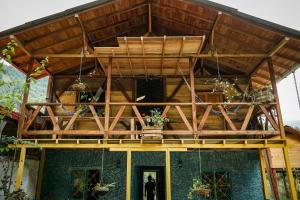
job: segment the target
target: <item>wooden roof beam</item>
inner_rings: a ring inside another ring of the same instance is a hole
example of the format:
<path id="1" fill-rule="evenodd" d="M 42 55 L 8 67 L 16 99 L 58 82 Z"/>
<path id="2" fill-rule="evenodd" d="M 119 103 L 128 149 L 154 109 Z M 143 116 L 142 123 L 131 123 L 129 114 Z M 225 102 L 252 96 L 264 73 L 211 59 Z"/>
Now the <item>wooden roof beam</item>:
<path id="1" fill-rule="evenodd" d="M 152 13 L 151 0 L 148 0 L 148 33 L 152 33 Z"/>
<path id="2" fill-rule="evenodd" d="M 130 65 L 132 76 L 134 76 L 132 62 L 131 61 L 129 49 L 128 45 L 128 41 L 127 37 L 124 37 L 125 42 L 126 46 L 126 48 L 128 59 Z"/>
<path id="3" fill-rule="evenodd" d="M 185 36 L 183 36 L 181 42 L 180 50 L 179 51 L 179 56 L 180 56 L 178 59 L 177 57 L 176 68 L 174 76 L 175 75 L 176 76 L 178 72 L 179 66 L 180 57 L 182 56 L 182 54 L 184 46 Z"/>
<path id="4" fill-rule="evenodd" d="M 161 52 L 162 55 L 161 60 L 161 68 L 160 72 L 161 76 L 163 72 L 163 60 L 164 62 L 163 58 L 164 60 L 165 51 L 166 37 L 164 34 L 163 40 Z"/>
<path id="5" fill-rule="evenodd" d="M 79 15 L 80 14 L 76 14 L 74 15 L 77 21 L 80 26 L 82 32 L 83 46 L 83 50 L 85 55 L 88 54 L 94 53 L 94 49 L 92 45 L 90 44 L 92 44 L 89 39 L 83 23 Z M 96 57 L 97 61 L 101 67 L 102 71 L 103 69 L 104 74 L 106 74 L 106 71 L 104 67 L 101 63 L 99 58 L 97 58 Z"/>
<path id="6" fill-rule="evenodd" d="M 143 61 L 144 69 L 146 78 L 147 80 L 148 75 L 146 63 L 144 58 L 143 57 Z M 143 56 L 145 56 L 144 41 L 143 37 L 141 37 L 141 41 L 142 51 Z"/>
<path id="7" fill-rule="evenodd" d="M 249 76 L 251 76 L 256 73 L 259 68 L 267 61 L 267 58 L 271 57 L 277 53 L 286 43 L 290 40 L 289 37 L 284 37 L 278 44 L 271 49 L 267 55 L 267 57 L 262 60 L 249 74 Z"/>
<path id="8" fill-rule="evenodd" d="M 114 61 L 116 62 L 116 66 L 120 76 L 122 76 L 122 75 L 118 61 L 115 59 Z M 113 47 L 111 51 L 112 51 L 112 56 L 115 56 L 115 52 Z M 100 59 L 98 57 L 98 59 L 100 63 Z M 112 60 L 112 64 L 113 66 L 113 62 Z"/>
<path id="9" fill-rule="evenodd" d="M 222 15 L 222 12 L 219 11 L 217 16 L 213 24 L 212 29 L 208 38 L 206 39 L 210 39 L 210 48 L 213 49 L 214 47 L 214 37 L 215 29 Z"/>
<path id="10" fill-rule="evenodd" d="M 10 35 L 10 39 L 14 40 L 17 44 L 17 47 L 21 48 L 23 52 L 31 58 L 33 57 L 33 54 L 29 51 L 28 51 L 20 40 L 14 35 Z M 40 65 L 40 63 L 36 58 L 32 58 L 35 59 L 32 61 L 39 63 Z M 52 74 L 45 68 L 44 70 L 45 70 L 48 75 Z"/>
<path id="11" fill-rule="evenodd" d="M 257 53 L 223 53 L 218 55 L 219 58 L 263 58 L 267 57 L 267 54 Z M 34 57 L 38 58 L 41 57 L 45 57 L 66 58 L 79 58 L 82 56 L 79 54 L 65 53 L 59 54 L 61 53 L 55 54 L 48 53 L 44 53 L 42 54 L 34 54 Z M 180 56 L 178 55 L 165 55 L 164 58 L 190 58 L 188 57 L 197 58 L 209 58 L 214 57 L 214 55 L 208 54 L 204 53 L 206 54 L 201 54 L 197 55 L 193 54 L 185 54 Z M 163 56 L 157 55 L 144 55 L 146 56 L 138 55 L 130 55 L 126 54 L 128 55 L 117 55 L 112 58 L 160 58 Z M 95 58 L 93 57 L 102 58 L 107 58 L 111 57 L 113 56 L 109 55 L 91 54 L 89 55 L 85 55 L 86 58 Z"/>

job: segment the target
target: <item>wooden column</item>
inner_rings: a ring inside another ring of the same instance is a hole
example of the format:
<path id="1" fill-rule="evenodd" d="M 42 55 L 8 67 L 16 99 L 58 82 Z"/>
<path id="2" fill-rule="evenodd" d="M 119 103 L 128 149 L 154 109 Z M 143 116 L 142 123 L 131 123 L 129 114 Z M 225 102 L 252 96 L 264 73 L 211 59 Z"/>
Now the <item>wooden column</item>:
<path id="1" fill-rule="evenodd" d="M 49 75 L 48 78 L 48 83 L 47 90 L 46 101 L 48 102 L 52 102 L 53 90 L 53 83 L 54 77 L 51 75 Z"/>
<path id="2" fill-rule="evenodd" d="M 263 153 L 263 150 L 261 149 L 259 149 L 260 166 L 261 170 L 261 174 L 263 186 L 264 198 L 265 200 L 270 199 L 270 195 L 269 193 L 267 181 L 265 169 L 266 169 L 265 160 Z"/>
<path id="3" fill-rule="evenodd" d="M 18 168 L 17 172 L 16 181 L 15 191 L 19 191 L 22 183 L 23 173 L 25 160 L 26 154 L 26 149 L 27 148 L 23 147 L 21 149 L 19 161 Z"/>
<path id="4" fill-rule="evenodd" d="M 20 115 L 18 123 L 18 130 L 17 134 L 18 138 L 22 138 L 22 133 L 25 121 L 26 111 L 26 104 L 28 100 L 30 85 L 30 76 L 32 72 L 33 62 L 34 64 L 34 60 L 32 57 L 29 62 L 27 75 L 26 77 L 26 81 L 25 83 L 27 88 L 24 92 L 21 106 L 20 111 Z"/>
<path id="5" fill-rule="evenodd" d="M 37 185 L 36 192 L 36 200 L 40 200 L 41 198 L 42 184 L 44 172 L 45 155 L 45 149 L 42 149 L 41 151 L 41 155 L 39 164 L 38 175 Z"/>
<path id="6" fill-rule="evenodd" d="M 131 200 L 131 172 L 132 168 L 131 164 L 132 160 L 132 153 L 131 151 L 127 151 L 127 166 L 126 181 L 126 200 Z"/>
<path id="7" fill-rule="evenodd" d="M 286 169 L 287 174 L 288 178 L 290 193 L 290 199 L 293 200 L 298 200 L 297 193 L 294 180 L 293 173 L 291 166 L 287 147 L 284 147 L 283 150 L 284 157 Z"/>
<path id="8" fill-rule="evenodd" d="M 194 136 L 195 139 L 196 137 L 196 135 L 195 134 L 197 130 L 197 121 L 196 110 L 195 93 L 195 88 L 194 73 L 194 69 L 192 63 L 192 58 L 189 58 L 189 68 L 190 74 L 191 94 L 192 110 L 192 124 Z"/>
<path id="9" fill-rule="evenodd" d="M 170 151 L 168 150 L 166 150 L 166 159 L 165 157 L 166 161 L 166 190 L 167 196 L 166 200 L 171 200 L 171 171 L 170 167 L 171 169 L 170 160 Z"/>
<path id="10" fill-rule="evenodd" d="M 276 108 L 278 120 L 278 126 L 279 124 L 281 138 L 283 139 L 285 138 L 285 134 L 283 122 L 281 110 L 278 96 L 278 92 L 276 82 L 275 73 L 273 65 L 272 59 L 270 56 L 268 59 L 268 65 L 270 76 L 272 87 L 275 98 Z"/>
<path id="11" fill-rule="evenodd" d="M 105 125 L 104 129 L 105 133 L 104 138 L 107 139 L 108 139 L 109 122 L 110 114 L 110 104 L 111 94 L 110 96 L 111 91 L 111 87 L 112 69 L 112 59 L 110 56 L 109 61 L 109 63 L 107 71 L 107 79 L 106 88 L 105 105 Z"/>

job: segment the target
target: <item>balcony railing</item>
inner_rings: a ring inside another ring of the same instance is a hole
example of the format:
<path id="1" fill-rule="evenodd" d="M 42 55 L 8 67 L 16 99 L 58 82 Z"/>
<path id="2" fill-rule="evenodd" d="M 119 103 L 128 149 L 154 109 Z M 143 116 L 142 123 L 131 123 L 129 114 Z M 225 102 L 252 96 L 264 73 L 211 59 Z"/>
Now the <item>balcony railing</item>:
<path id="1" fill-rule="evenodd" d="M 105 136 L 108 138 L 115 135 L 132 135 L 131 138 L 137 138 L 137 135 L 143 134 L 141 127 L 146 126 L 145 117 L 139 110 L 140 107 L 157 107 L 161 108 L 163 113 L 167 115 L 170 120 L 170 125 L 166 125 L 161 133 L 162 135 L 185 136 L 199 135 L 200 136 L 219 136 L 232 135 L 236 136 L 249 135 L 274 135 L 279 134 L 279 126 L 276 113 L 270 112 L 269 108 L 274 106 L 274 103 L 264 104 L 238 103 L 196 103 L 196 108 L 197 120 L 193 121 L 191 110 L 192 103 L 124 103 L 110 102 L 110 114 L 106 115 L 101 111 L 105 110 L 105 103 L 77 103 L 73 104 L 69 103 L 64 104 L 54 103 L 31 103 L 26 106 L 35 109 L 28 112 L 22 131 L 22 136 L 47 135 L 52 135 L 54 138 L 64 136 Z M 265 123 L 270 128 L 264 128 L 262 124 L 258 126 L 259 119 L 256 123 L 249 123 L 258 116 L 264 116 Z M 214 128 L 214 123 L 224 124 L 223 127 Z M 210 125 L 207 123 L 210 118 Z M 44 113 L 40 112 L 44 109 Z"/>

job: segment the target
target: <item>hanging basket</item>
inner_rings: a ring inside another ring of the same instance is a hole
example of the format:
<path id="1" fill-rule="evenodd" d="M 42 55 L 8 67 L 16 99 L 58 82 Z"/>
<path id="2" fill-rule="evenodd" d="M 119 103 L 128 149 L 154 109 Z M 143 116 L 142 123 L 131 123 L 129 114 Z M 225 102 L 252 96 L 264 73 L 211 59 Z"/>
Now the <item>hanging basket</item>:
<path id="1" fill-rule="evenodd" d="M 209 197 L 210 195 L 211 189 L 206 187 L 207 186 L 199 186 L 201 187 L 194 188 L 193 191 L 196 195 L 205 197 Z"/>
<path id="2" fill-rule="evenodd" d="M 112 187 L 113 188 L 114 188 L 116 183 L 106 184 L 101 184 L 99 183 L 93 187 L 93 191 L 95 192 L 106 193 L 110 191 Z"/>
<path id="3" fill-rule="evenodd" d="M 87 84 L 81 81 L 82 80 L 78 80 L 73 84 L 72 84 L 71 88 L 76 91 L 82 91 L 80 92 L 85 91 L 86 91 L 87 87 Z"/>

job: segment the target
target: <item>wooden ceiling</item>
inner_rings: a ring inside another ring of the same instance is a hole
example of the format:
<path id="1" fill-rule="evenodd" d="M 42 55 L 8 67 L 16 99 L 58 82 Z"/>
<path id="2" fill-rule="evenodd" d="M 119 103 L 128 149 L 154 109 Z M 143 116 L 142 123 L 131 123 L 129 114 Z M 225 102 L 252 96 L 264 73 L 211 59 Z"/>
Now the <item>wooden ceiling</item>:
<path id="1" fill-rule="evenodd" d="M 205 35 L 207 39 L 203 45 L 202 53 L 208 53 L 212 48 L 217 50 L 218 54 L 226 53 L 231 54 L 265 54 L 273 57 L 277 81 L 293 70 L 300 62 L 300 32 L 238 12 L 237 10 L 204 0 L 118 0 L 114 1 L 100 0 L 65 11 L 61 13 L 37 20 L 0 33 L 0 49 L 13 37 L 19 44 L 13 59 L 13 63 L 16 68 L 26 73 L 30 57 L 35 57 L 35 67 L 39 65 L 40 58 L 34 56 L 38 54 L 57 54 L 64 53 L 79 54 L 83 48 L 88 52 L 93 52 L 95 47 L 105 47 L 118 46 L 117 37 L 125 36 L 129 37 L 152 36 L 194 36 Z M 237 57 L 218 58 L 223 71 L 230 73 L 239 73 L 253 76 L 252 80 L 255 87 L 259 87 L 269 84 L 269 76 L 265 59 L 260 57 L 249 57 L 245 58 Z M 50 62 L 46 69 L 41 76 L 61 74 L 68 74 L 77 73 L 80 65 L 80 58 L 72 58 L 50 57 Z M 94 68 L 96 61 L 99 65 L 100 59 L 90 58 L 83 58 L 83 65 L 84 69 Z M 212 69 L 216 69 L 216 57 L 202 59 L 203 66 Z"/>
<path id="2" fill-rule="evenodd" d="M 189 64 L 189 58 L 166 57 L 169 56 L 179 56 L 187 54 L 192 55 L 199 55 L 202 48 L 205 37 L 203 36 L 165 36 L 161 37 L 117 37 L 119 47 L 95 47 L 94 52 L 98 55 L 107 57 L 100 57 L 99 61 L 105 73 L 109 65 L 110 65 L 109 56 L 115 56 L 112 60 L 112 75 L 128 76 L 143 75 L 147 76 L 150 75 L 172 75 L 189 74 L 189 70 L 190 64 L 196 64 L 197 59 L 192 60 Z"/>

